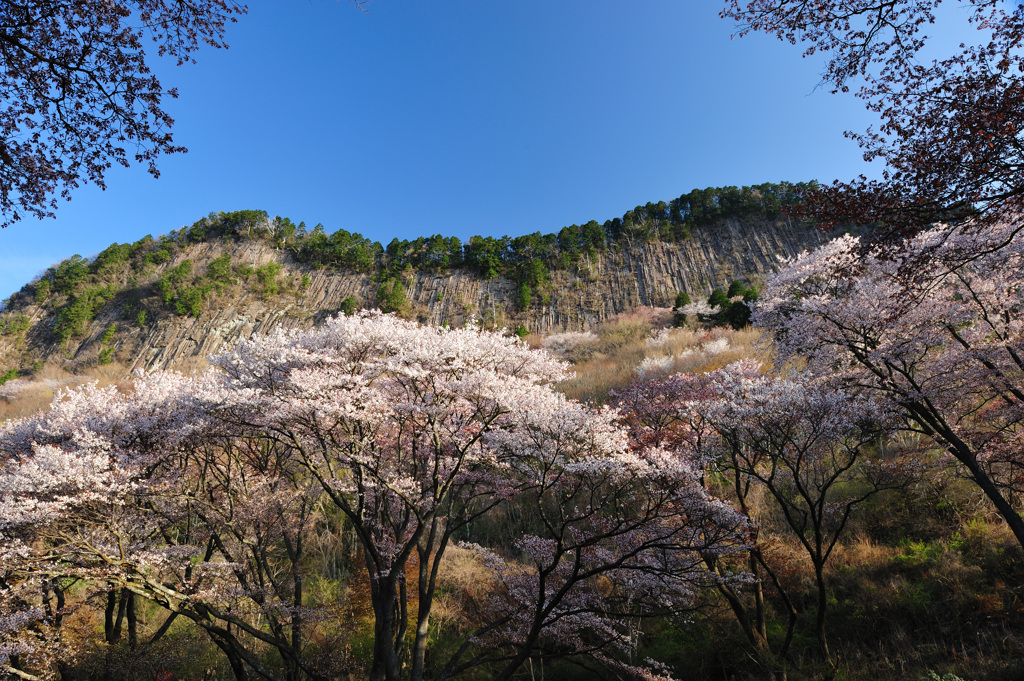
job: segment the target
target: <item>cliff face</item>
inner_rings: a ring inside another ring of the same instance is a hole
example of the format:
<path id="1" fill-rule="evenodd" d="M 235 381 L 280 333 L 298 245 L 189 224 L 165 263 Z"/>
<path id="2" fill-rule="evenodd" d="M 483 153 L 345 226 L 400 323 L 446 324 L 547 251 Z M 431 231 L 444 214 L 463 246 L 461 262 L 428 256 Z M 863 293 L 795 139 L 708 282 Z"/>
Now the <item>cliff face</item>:
<path id="1" fill-rule="evenodd" d="M 53 306 L 38 306 L 26 295 L 16 297 L 0 319 L 0 331 L 7 318 L 7 332 L 0 335 L 0 374 L 9 369 L 24 370 L 42 361 L 60 364 L 73 371 L 103 362 L 116 362 L 130 372 L 138 369 L 175 368 L 188 371 L 204 365 L 204 357 L 252 334 L 266 332 L 279 325 L 290 327 L 308 326 L 342 309 L 345 299 L 353 296 L 363 307 L 375 307 L 378 284 L 371 275 L 302 266 L 262 241 L 200 243 L 187 247 L 167 263 L 147 269 L 142 276 L 122 272 L 117 296 L 107 302 L 80 334 L 61 342 L 54 333 L 57 316 Z M 524 311 L 516 303 L 517 283 L 503 276 L 487 279 L 462 271 L 409 273 L 405 280 L 410 316 L 425 323 L 459 325 L 472 315 L 488 326 L 524 327 L 539 334 L 587 329 L 617 314 L 641 306 L 669 307 L 678 291 L 685 290 L 696 299 L 736 277 L 757 284 L 779 268 L 781 262 L 830 238 L 817 229 L 782 218 L 775 220 L 742 221 L 730 218 L 712 227 L 695 230 L 690 238 L 678 243 L 642 243 L 584 258 L 577 268 L 552 272 L 547 303 L 536 301 Z M 189 258 L 198 271 L 226 252 L 233 262 L 255 269 L 274 261 L 281 265 L 276 293 L 271 294 L 243 278 L 210 294 L 198 316 L 181 316 L 165 308 L 156 284 L 164 273 Z M 139 324 L 138 311 L 147 311 L 144 322 Z"/>

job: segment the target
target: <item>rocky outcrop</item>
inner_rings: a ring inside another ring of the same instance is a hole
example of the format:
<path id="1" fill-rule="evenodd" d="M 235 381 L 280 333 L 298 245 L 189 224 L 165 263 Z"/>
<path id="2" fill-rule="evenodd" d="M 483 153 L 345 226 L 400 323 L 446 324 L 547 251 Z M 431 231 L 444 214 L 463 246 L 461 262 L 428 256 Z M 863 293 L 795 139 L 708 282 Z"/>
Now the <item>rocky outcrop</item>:
<path id="1" fill-rule="evenodd" d="M 146 282 L 127 282 L 124 291 L 104 307 L 83 336 L 59 344 L 53 335 L 54 314 L 27 303 L 5 313 L 27 315 L 29 326 L 26 332 L 0 337 L 0 370 L 9 367 L 25 368 L 41 360 L 61 363 L 73 371 L 112 358 L 129 372 L 137 369 L 176 368 L 188 371 L 204 365 L 204 357 L 252 334 L 266 332 L 278 326 L 295 327 L 308 326 L 339 311 L 348 297 L 355 297 L 362 306 L 374 307 L 378 283 L 371 275 L 302 266 L 262 241 L 201 243 L 188 248 L 171 261 L 147 274 Z M 584 330 L 622 312 L 641 306 L 669 307 L 680 289 L 697 298 L 737 277 L 755 285 L 779 268 L 781 261 L 824 242 L 831 236 L 807 225 L 783 219 L 748 221 L 729 219 L 709 228 L 697 228 L 685 242 L 626 245 L 582 260 L 572 271 L 553 271 L 545 304 L 536 299 L 527 310 L 517 309 L 516 282 L 501 276 L 488 280 L 464 271 L 410 273 L 405 282 L 409 304 L 408 315 L 425 323 L 461 325 L 472 315 L 488 326 L 524 327 L 541 335 L 566 330 Z M 261 295 L 251 283 L 241 282 L 211 296 L 198 317 L 176 315 L 164 309 L 154 287 L 162 272 L 187 258 L 195 263 L 197 271 L 226 251 L 234 262 L 256 268 L 273 261 L 282 264 L 279 291 L 271 296 Z M 140 325 L 134 322 L 137 309 L 149 310 L 148 321 Z M 118 331 L 101 339 L 114 323 Z"/>

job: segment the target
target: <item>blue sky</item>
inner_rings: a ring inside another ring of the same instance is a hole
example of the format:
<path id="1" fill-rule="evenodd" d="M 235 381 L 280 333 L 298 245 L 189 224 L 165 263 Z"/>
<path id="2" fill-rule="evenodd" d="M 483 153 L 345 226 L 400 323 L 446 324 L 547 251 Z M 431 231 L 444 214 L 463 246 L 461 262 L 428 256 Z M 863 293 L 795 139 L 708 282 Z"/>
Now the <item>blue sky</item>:
<path id="1" fill-rule="evenodd" d="M 732 23 L 718 18 L 719 2 L 572 0 L 541 4 L 493 0 L 405 1 L 373 0 L 363 12 L 344 0 L 255 1 L 228 33 L 229 50 L 203 50 L 194 66 L 156 65 L 164 84 L 179 87 L 180 99 L 169 102 L 177 138 L 191 153 L 164 158 L 156 181 L 141 168 L 111 170 L 106 191 L 84 186 L 47 221 L 26 221 L 0 232 L 0 297 L 6 297 L 49 265 L 73 254 L 93 255 L 111 243 L 174 230 L 213 211 L 257 208 L 331 230 L 343 227 L 382 241 L 439 233 L 461 237 L 555 231 L 567 224 L 612 218 L 643 202 L 669 199 L 697 187 L 874 175 L 843 130 L 865 128 L 872 120 L 859 101 L 816 88 L 823 62 L 800 58 L 800 49 L 760 35 L 731 41 Z"/>

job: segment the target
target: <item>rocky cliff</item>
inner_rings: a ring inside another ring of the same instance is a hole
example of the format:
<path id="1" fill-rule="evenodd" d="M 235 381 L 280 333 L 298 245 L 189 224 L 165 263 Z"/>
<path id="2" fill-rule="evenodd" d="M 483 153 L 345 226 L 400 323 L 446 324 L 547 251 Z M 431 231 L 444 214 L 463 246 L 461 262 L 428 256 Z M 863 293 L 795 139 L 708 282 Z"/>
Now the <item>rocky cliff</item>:
<path id="1" fill-rule="evenodd" d="M 107 274 L 109 296 L 75 334 L 59 338 L 60 299 L 39 301 L 28 288 L 11 299 L 0 317 L 0 371 L 26 373 L 45 362 L 76 371 L 101 363 L 112 363 L 128 372 L 138 369 L 176 368 L 188 371 L 203 365 L 203 357 L 254 333 L 264 333 L 277 326 L 307 326 L 338 312 L 354 298 L 361 307 L 375 307 L 379 284 L 374 275 L 301 265 L 263 240 L 229 240 L 187 245 L 170 260 L 137 272 L 127 268 Z M 811 226 L 782 217 L 775 219 L 728 219 L 694 230 L 690 237 L 676 243 L 656 242 L 626 245 L 583 258 L 572 269 L 552 271 L 546 299 L 521 310 L 516 301 L 516 282 L 502 276 L 486 279 L 463 270 L 436 272 L 407 271 L 404 276 L 408 305 L 404 313 L 425 323 L 459 325 L 472 315 L 488 326 L 519 327 L 544 335 L 565 330 L 583 330 L 638 306 L 669 307 L 680 289 L 697 298 L 737 277 L 755 285 L 779 268 L 781 261 L 820 244 L 830 236 Z M 208 293 L 198 314 L 178 314 L 168 308 L 158 282 L 187 258 L 198 272 L 224 254 L 246 273 Z M 271 287 L 255 284 L 251 273 L 272 262 L 281 265 Z"/>

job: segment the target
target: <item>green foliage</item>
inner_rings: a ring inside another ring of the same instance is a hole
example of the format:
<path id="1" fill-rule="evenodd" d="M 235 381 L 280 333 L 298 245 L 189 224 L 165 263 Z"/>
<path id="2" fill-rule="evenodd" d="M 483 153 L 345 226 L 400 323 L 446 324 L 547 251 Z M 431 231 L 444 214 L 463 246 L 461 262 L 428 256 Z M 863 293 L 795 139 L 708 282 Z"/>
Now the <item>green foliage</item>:
<path id="1" fill-rule="evenodd" d="M 285 217 L 276 216 L 271 223 L 271 239 L 275 248 L 281 248 L 287 245 L 295 236 L 298 232 L 298 228 L 289 218 Z"/>
<path id="2" fill-rule="evenodd" d="M 528 283 L 523 282 L 519 287 L 517 291 L 517 304 L 521 310 L 527 310 L 529 307 L 534 293 Z"/>
<path id="3" fill-rule="evenodd" d="M 395 312 L 403 315 L 407 310 L 409 305 L 406 296 L 406 291 L 400 280 L 395 277 L 391 277 L 382 283 L 377 290 L 377 300 L 379 308 L 384 312 Z"/>
<path id="4" fill-rule="evenodd" d="M 107 345 L 112 342 L 114 336 L 119 329 L 119 324 L 115 322 L 109 326 L 100 339 L 100 343 L 103 345 Z"/>
<path id="5" fill-rule="evenodd" d="M 106 303 L 114 297 L 118 291 L 114 285 L 88 287 L 72 298 L 58 313 L 55 328 L 56 335 L 62 342 L 66 342 L 70 338 L 84 333 L 86 324 L 92 320 L 102 309 Z"/>
<path id="6" fill-rule="evenodd" d="M 528 309 L 535 294 L 539 296 L 543 304 L 548 303 L 550 298 L 550 277 L 548 269 L 543 260 L 535 257 L 520 263 L 517 268 L 520 285 L 517 291 L 517 302 L 520 309 L 524 310 Z M 523 239 L 539 237 L 539 235 L 529 235 Z M 543 245 L 534 241 L 535 246 Z"/>
<path id="7" fill-rule="evenodd" d="M 420 237 L 412 241 L 393 239 L 386 248 L 384 256 L 387 270 L 392 273 L 401 271 L 407 266 L 428 271 L 441 271 L 463 265 L 463 245 L 457 237 L 444 237 L 440 235 L 434 235 L 430 237 Z"/>
<path id="8" fill-rule="evenodd" d="M 724 310 L 721 317 L 723 322 L 731 326 L 735 329 L 740 329 L 748 325 L 750 320 L 751 312 L 750 308 L 743 301 L 738 301 L 734 303 L 729 303 L 728 307 Z"/>
<path id="9" fill-rule="evenodd" d="M 708 298 L 708 304 L 719 309 L 716 315 L 709 320 L 714 324 L 731 326 L 735 329 L 741 329 L 749 324 L 751 309 L 746 303 L 756 300 L 758 292 L 754 289 L 748 289 L 741 281 L 733 280 L 728 288 L 728 292 L 724 293 L 719 289 L 715 289 Z M 743 301 L 732 302 L 731 298 L 742 296 Z"/>
<path id="10" fill-rule="evenodd" d="M 346 315 L 352 315 L 355 313 L 358 306 L 358 301 L 354 296 L 349 296 L 342 300 L 340 306 L 339 311 Z"/>
<path id="11" fill-rule="evenodd" d="M 111 364 L 114 360 L 114 348 L 110 347 L 104 349 L 100 352 L 98 360 L 100 365 L 106 365 Z"/>
<path id="12" fill-rule="evenodd" d="M 0 318 L 0 336 L 6 336 L 19 335 L 28 329 L 31 325 L 29 317 L 23 313 L 10 314 Z"/>
<path id="13" fill-rule="evenodd" d="M 132 253 L 133 248 L 131 244 L 122 244 L 114 243 L 101 252 L 92 263 L 92 268 L 94 272 L 103 275 L 115 273 L 126 267 Z"/>
<path id="14" fill-rule="evenodd" d="M 523 340 L 529 335 L 529 331 L 525 325 L 520 324 L 516 327 L 514 332 L 517 337 Z"/>
<path id="15" fill-rule="evenodd" d="M 729 298 L 722 290 L 717 288 L 713 290 L 708 299 L 708 304 L 713 307 L 718 307 L 724 309 L 728 308 L 730 303 Z"/>
<path id="16" fill-rule="evenodd" d="M 475 271 L 485 279 L 493 278 L 501 272 L 502 264 L 502 254 L 509 240 L 507 236 L 499 240 L 492 237 L 472 236 L 464 251 L 464 261 L 467 267 Z"/>
<path id="17" fill-rule="evenodd" d="M 688 238 L 693 227 L 702 227 L 730 217 L 777 216 L 784 207 L 798 203 L 817 183 L 807 183 L 770 183 L 749 187 L 728 187 L 694 190 L 668 202 L 646 203 L 602 224 L 592 220 L 584 224 L 564 227 L 556 234 L 537 233 L 514 237 L 472 236 L 465 245 L 458 238 L 436 235 L 409 240 L 393 239 L 386 248 L 360 235 L 342 229 L 328 235 L 321 224 L 307 233 L 301 223 L 297 228 L 286 218 L 275 218 L 272 227 L 275 245 L 289 247 L 297 260 L 320 267 L 330 265 L 366 272 L 377 270 L 390 278 L 410 267 L 418 270 L 439 271 L 463 266 L 486 278 L 492 278 L 501 274 L 522 278 L 525 265 L 536 258 L 548 268 L 567 269 L 579 263 L 580 259 L 619 245 L 655 240 L 680 240 Z M 528 282 L 537 294 L 537 282 Z"/>
<path id="18" fill-rule="evenodd" d="M 148 253 L 145 260 L 148 263 L 159 265 L 170 261 L 172 257 L 171 251 L 167 248 L 160 248 L 155 251 Z"/>
<path id="19" fill-rule="evenodd" d="M 53 282 L 53 288 L 55 292 L 67 295 L 73 294 L 78 284 L 84 281 L 90 272 L 89 262 L 80 255 L 75 255 L 58 264 L 55 268 L 51 268 L 48 273 Z"/>
<path id="20" fill-rule="evenodd" d="M 548 269 L 543 260 L 539 258 L 532 258 L 525 267 L 524 280 L 534 288 L 538 289 L 547 285 L 550 280 Z"/>
<path id="21" fill-rule="evenodd" d="M 259 237 L 268 233 L 270 222 L 268 212 L 261 210 L 242 210 L 217 214 L 219 221 L 224 227 L 226 231 L 249 237 Z"/>
<path id="22" fill-rule="evenodd" d="M 147 311 L 144 309 L 137 314 L 135 322 L 137 327 L 144 328 L 146 324 L 147 320 Z"/>
<path id="23" fill-rule="evenodd" d="M 318 224 L 308 235 L 296 234 L 293 250 L 296 260 L 320 267 L 331 265 L 351 269 L 358 272 L 369 272 L 374 270 L 383 253 L 381 245 L 357 233 L 351 233 L 341 228 L 328 236 L 322 225 Z"/>
<path id="24" fill-rule="evenodd" d="M 188 244 L 222 240 L 259 239 L 288 250 L 295 259 L 317 267 L 332 266 L 374 274 L 379 282 L 378 297 L 382 308 L 404 312 L 409 308 L 401 278 L 417 270 L 442 271 L 462 266 L 487 279 L 503 275 L 515 280 L 518 306 L 525 310 L 536 302 L 550 302 L 552 269 L 592 270 L 591 258 L 603 251 L 650 240 L 685 240 L 693 228 L 706 227 L 728 217 L 776 216 L 787 206 L 798 204 L 816 183 L 783 183 L 695 190 L 674 199 L 637 206 L 616 219 L 573 224 L 549 235 L 538 232 L 515 237 L 472 236 L 467 242 L 437 234 L 410 240 L 394 240 L 386 247 L 360 234 L 341 229 L 329 234 L 321 224 L 311 230 L 284 217 L 270 218 L 265 211 L 253 210 L 213 213 L 190 226 L 153 239 L 149 234 L 133 244 L 111 244 L 92 261 L 76 255 L 49 269 L 28 291 L 37 303 L 56 306 L 55 332 L 62 341 L 84 332 L 85 325 L 117 291 L 111 282 L 115 276 L 121 286 L 127 266 L 140 273 L 148 267 L 171 263 Z M 165 306 L 178 314 L 198 315 L 212 289 L 221 292 L 237 280 L 257 276 L 256 288 L 264 298 L 278 294 L 280 265 L 266 265 L 255 271 L 247 264 L 231 265 L 231 257 L 227 253 L 210 262 L 203 279 L 195 279 L 190 260 L 164 272 L 155 286 Z M 718 301 L 723 311 L 718 322 L 738 327 L 747 324 L 750 309 Z M 745 303 L 756 300 L 757 292 L 733 281 L 728 294 L 743 295 Z M 300 278 L 302 290 L 309 286 L 312 278 L 306 273 Z M 146 325 L 146 311 L 137 313 L 136 325 Z"/>
<path id="25" fill-rule="evenodd" d="M 158 290 L 165 305 L 172 307 L 181 290 L 192 273 L 193 269 L 193 263 L 190 259 L 186 259 L 176 266 L 165 271 L 157 285 Z"/>
<path id="26" fill-rule="evenodd" d="M 258 291 L 261 297 L 268 298 L 278 294 L 279 284 L 277 278 L 282 268 L 280 264 L 275 262 L 270 262 L 256 269 L 255 272 L 258 284 Z"/>
<path id="27" fill-rule="evenodd" d="M 200 316 L 203 302 L 213 289 L 213 283 L 208 280 L 192 278 L 193 264 L 191 260 L 187 259 L 176 266 L 165 271 L 157 285 L 158 290 L 165 305 L 179 315 Z"/>
<path id="28" fill-rule="evenodd" d="M 37 304 L 42 304 L 50 297 L 52 288 L 52 283 L 48 278 L 43 278 L 34 284 L 33 291 L 34 299 Z"/>
<path id="29" fill-rule="evenodd" d="M 221 290 L 226 286 L 232 283 L 232 279 L 231 256 L 226 253 L 221 256 L 213 260 L 207 267 L 207 277 Z"/>
<path id="30" fill-rule="evenodd" d="M 800 203 L 809 192 L 817 188 L 817 182 L 805 183 L 767 183 L 746 187 L 729 186 L 717 188 L 696 189 L 673 200 L 669 205 L 669 222 L 690 228 L 708 225 L 722 219 L 755 216 L 759 215 L 770 218 L 779 215 L 784 208 Z"/>
<path id="31" fill-rule="evenodd" d="M 686 291 L 679 291 L 676 296 L 674 304 L 675 312 L 673 318 L 673 324 L 677 327 L 682 327 L 686 325 L 687 321 L 686 315 L 679 310 L 693 302 Z"/>
<path id="32" fill-rule="evenodd" d="M 20 375 L 19 371 L 12 369 L 7 371 L 0 374 L 0 386 L 7 382 L 16 378 Z"/>
<path id="33" fill-rule="evenodd" d="M 174 303 L 174 309 L 177 315 L 198 317 L 202 310 L 203 301 L 207 297 L 211 290 L 211 284 L 202 284 L 194 286 L 184 287 L 179 293 Z"/>

